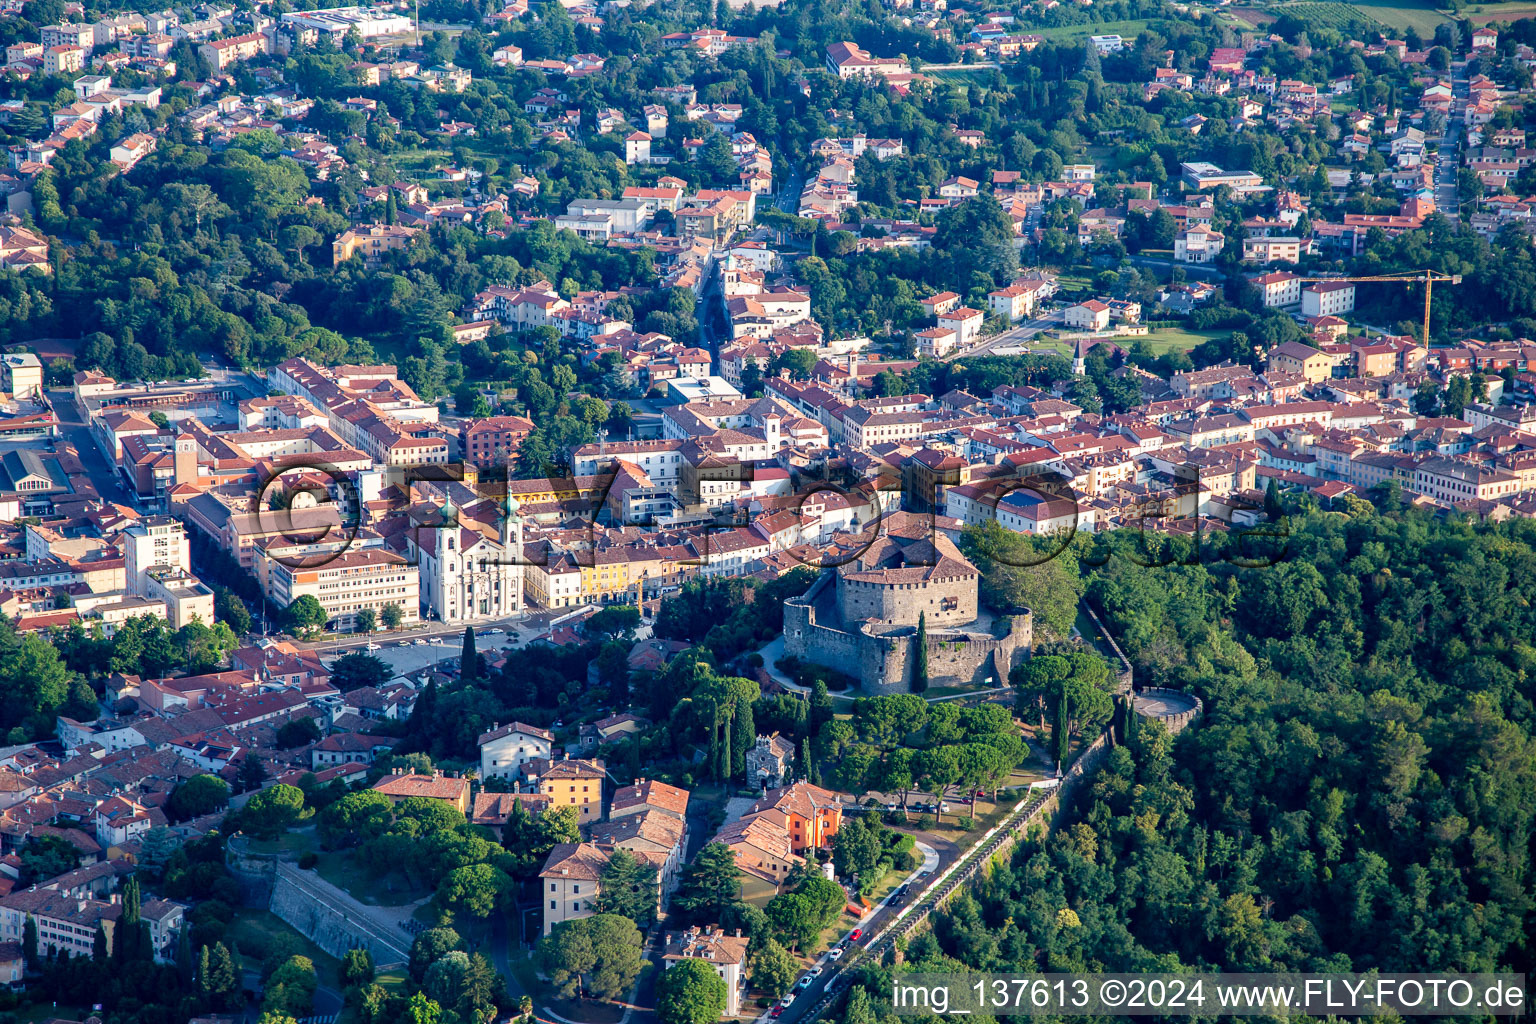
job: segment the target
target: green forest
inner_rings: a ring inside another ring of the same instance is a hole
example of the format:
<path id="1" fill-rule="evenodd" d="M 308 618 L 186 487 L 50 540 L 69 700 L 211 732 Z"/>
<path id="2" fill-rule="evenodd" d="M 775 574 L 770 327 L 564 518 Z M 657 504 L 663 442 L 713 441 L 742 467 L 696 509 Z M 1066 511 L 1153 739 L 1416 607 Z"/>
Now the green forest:
<path id="1" fill-rule="evenodd" d="M 1394 492 L 1354 501 L 1346 513 L 1304 510 L 1285 521 L 1285 557 L 1269 568 L 1237 568 L 1219 550 L 1231 541 L 1218 537 L 1200 557 L 1184 539 L 1150 545 L 1127 531 L 1096 538 L 1080 552 L 1087 593 L 1135 664 L 1138 682 L 1188 689 L 1205 699 L 1205 718 L 1176 737 L 1141 719 L 1073 798 L 1048 834 L 1039 827 L 884 961 L 864 968 L 839 1011 L 846 1024 L 867 1024 L 888 1015 L 891 975 L 907 971 L 1526 971 L 1532 967 L 1533 914 L 1531 852 L 1536 796 L 1532 693 L 1536 654 L 1536 522 L 1473 523 L 1402 508 Z"/>

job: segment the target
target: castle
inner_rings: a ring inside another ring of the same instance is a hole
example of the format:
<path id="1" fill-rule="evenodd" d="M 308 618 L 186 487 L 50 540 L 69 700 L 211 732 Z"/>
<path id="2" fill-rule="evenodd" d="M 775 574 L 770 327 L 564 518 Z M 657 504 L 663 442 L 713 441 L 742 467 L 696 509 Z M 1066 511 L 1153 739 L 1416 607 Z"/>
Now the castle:
<path id="1" fill-rule="evenodd" d="M 881 522 L 881 535 L 864 549 L 841 557 L 836 568 L 826 568 L 805 595 L 787 601 L 784 610 L 785 654 L 836 670 L 857 679 L 867 693 L 899 693 L 912 691 L 919 617 L 925 622 L 929 686 L 1006 685 L 1011 668 L 1028 656 L 1032 642 L 1032 616 L 1028 609 L 1012 609 L 984 616 L 978 602 L 979 573 L 950 540 L 920 516 L 897 512 Z"/>

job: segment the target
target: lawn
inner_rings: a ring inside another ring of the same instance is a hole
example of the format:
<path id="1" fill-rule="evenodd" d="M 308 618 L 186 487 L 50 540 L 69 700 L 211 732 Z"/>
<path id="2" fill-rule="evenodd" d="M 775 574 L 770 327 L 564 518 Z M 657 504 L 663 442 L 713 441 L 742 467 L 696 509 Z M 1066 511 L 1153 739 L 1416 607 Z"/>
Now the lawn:
<path id="1" fill-rule="evenodd" d="M 1148 27 L 1149 21 L 1145 19 L 1137 19 L 1035 29 L 1031 31 L 1046 39 L 1059 42 L 1068 40 L 1081 39 L 1096 35 L 1119 35 L 1128 40 L 1133 39 Z"/>
<path id="2" fill-rule="evenodd" d="M 1175 328 L 1161 328 L 1151 332 L 1143 339 L 1127 339 L 1133 344 L 1139 340 L 1145 340 L 1155 354 L 1160 355 L 1173 350 L 1189 350 L 1209 340 L 1224 339 L 1230 336 L 1231 329 L 1223 329 L 1200 331 L 1192 331 Z"/>

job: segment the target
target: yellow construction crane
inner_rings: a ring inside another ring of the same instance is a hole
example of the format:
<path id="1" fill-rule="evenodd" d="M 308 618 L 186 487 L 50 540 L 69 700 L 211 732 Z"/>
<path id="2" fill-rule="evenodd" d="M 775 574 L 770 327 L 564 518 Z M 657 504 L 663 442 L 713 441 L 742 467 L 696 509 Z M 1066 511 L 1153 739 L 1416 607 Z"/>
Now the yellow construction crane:
<path id="1" fill-rule="evenodd" d="M 1429 333 L 1432 291 L 1432 285 L 1437 282 L 1458 285 L 1463 281 L 1460 274 L 1445 274 L 1427 269 L 1409 274 L 1347 277 L 1322 277 L 1301 279 L 1303 284 L 1331 282 L 1352 283 L 1379 283 L 1388 282 L 1421 283 L 1425 286 L 1423 329 L 1423 342 L 1426 350 L 1429 346 Z"/>

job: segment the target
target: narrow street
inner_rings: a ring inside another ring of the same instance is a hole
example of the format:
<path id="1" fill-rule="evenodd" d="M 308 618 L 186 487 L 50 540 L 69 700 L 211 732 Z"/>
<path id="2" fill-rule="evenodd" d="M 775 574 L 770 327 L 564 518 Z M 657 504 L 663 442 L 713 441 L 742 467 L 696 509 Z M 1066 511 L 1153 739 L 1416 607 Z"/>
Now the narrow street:
<path id="1" fill-rule="evenodd" d="M 132 504 L 125 486 L 107 456 L 103 453 L 74 400 L 72 392 L 66 388 L 54 388 L 47 392 L 59 422 L 60 434 L 76 448 L 81 462 L 101 497 L 105 500 L 124 505 Z"/>
<path id="2" fill-rule="evenodd" d="M 1452 107 L 1447 117 L 1445 129 L 1440 139 L 1435 159 L 1434 182 L 1436 209 L 1451 219 L 1458 219 L 1460 212 L 1458 180 L 1460 149 L 1464 131 L 1463 125 L 1464 111 L 1469 95 L 1469 82 L 1464 63 L 1452 67 Z"/>

